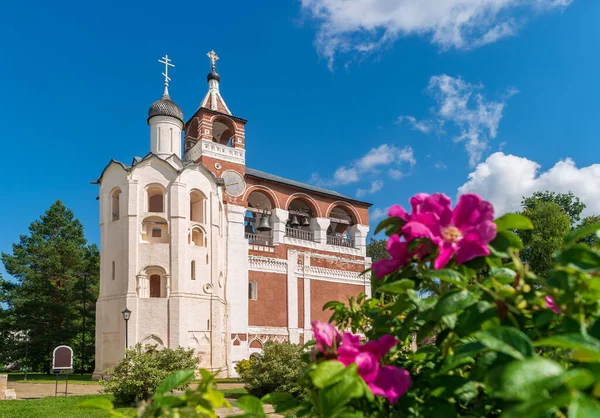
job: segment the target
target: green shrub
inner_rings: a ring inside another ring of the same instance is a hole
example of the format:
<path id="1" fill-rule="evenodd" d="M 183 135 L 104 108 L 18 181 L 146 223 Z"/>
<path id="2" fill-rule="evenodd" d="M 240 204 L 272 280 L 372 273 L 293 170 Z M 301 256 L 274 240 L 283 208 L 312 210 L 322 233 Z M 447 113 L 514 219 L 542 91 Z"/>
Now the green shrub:
<path id="1" fill-rule="evenodd" d="M 100 383 L 103 387 L 104 392 L 112 394 L 117 404 L 129 404 L 133 402 L 149 399 L 154 393 L 161 381 L 174 372 L 180 370 L 196 370 L 199 360 L 194 354 L 194 350 L 180 347 L 174 350 L 167 348 L 157 350 L 155 345 L 147 345 L 143 348 L 139 342 L 132 348 L 126 351 L 127 357 L 122 360 L 113 368 L 105 372 L 111 376 L 111 380 L 101 380 Z M 189 383 L 176 388 L 180 390 L 186 389 Z"/>
<path id="2" fill-rule="evenodd" d="M 247 372 L 251 365 L 252 359 L 245 359 L 240 361 L 236 364 L 235 369 L 238 375 L 241 376 Z"/>
<path id="3" fill-rule="evenodd" d="M 264 346 L 261 354 L 249 362 L 249 367 L 237 371 L 246 384 L 246 388 L 250 394 L 261 397 L 272 392 L 287 392 L 295 396 L 302 395 L 302 389 L 300 385 L 300 380 L 303 371 L 306 365 L 302 358 L 302 351 L 298 345 L 288 343 L 276 344 L 268 341 Z"/>

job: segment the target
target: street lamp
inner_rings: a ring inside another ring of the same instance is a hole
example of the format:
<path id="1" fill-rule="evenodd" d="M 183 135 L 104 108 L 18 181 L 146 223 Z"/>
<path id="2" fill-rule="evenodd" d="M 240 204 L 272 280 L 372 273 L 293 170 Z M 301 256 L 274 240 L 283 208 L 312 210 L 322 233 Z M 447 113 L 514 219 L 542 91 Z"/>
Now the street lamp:
<path id="1" fill-rule="evenodd" d="M 28 346 L 30 339 L 29 335 L 26 335 L 25 339 L 26 343 L 26 353 L 24 373 L 24 381 L 27 381 L 27 377 L 28 361 Z"/>
<path id="2" fill-rule="evenodd" d="M 123 318 L 125 321 L 125 329 L 126 333 L 125 337 L 126 347 L 126 351 L 128 348 L 128 322 L 130 318 L 131 314 L 131 311 L 126 307 L 122 312 Z"/>

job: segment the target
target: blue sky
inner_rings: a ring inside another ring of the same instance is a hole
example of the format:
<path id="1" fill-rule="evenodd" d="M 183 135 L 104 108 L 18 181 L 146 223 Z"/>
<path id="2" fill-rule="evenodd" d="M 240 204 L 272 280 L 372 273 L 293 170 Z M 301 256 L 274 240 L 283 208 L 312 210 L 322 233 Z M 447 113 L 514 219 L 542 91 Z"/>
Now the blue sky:
<path id="1" fill-rule="evenodd" d="M 588 203 L 588 213 L 600 213 L 600 176 L 598 131 L 600 58 L 597 52 L 600 41 L 600 2 L 588 0 L 498 0 L 496 10 L 489 7 L 490 1 L 444 0 L 355 0 L 350 7 L 341 0 L 269 1 L 255 2 L 113 2 L 9 2 L 1 15 L 3 100 L 0 104 L 3 157 L 0 167 L 0 187 L 2 191 L 0 251 L 5 251 L 56 198 L 64 201 L 84 224 L 89 241 L 99 241 L 97 186 L 90 185 L 111 158 L 126 162 L 149 151 L 147 108 L 162 94 L 162 69 L 156 61 L 167 52 L 177 67 L 171 71 L 171 96 L 190 117 L 206 93 L 207 50 L 217 50 L 222 94 L 235 115 L 249 120 L 246 133 L 247 166 L 279 175 L 329 186 L 345 194 L 373 202 L 375 218 L 394 202 L 405 203 L 414 192 L 443 192 L 455 198 L 458 191 L 476 191 L 492 201 L 500 212 L 515 207 L 523 195 L 538 189 L 572 190 Z"/>

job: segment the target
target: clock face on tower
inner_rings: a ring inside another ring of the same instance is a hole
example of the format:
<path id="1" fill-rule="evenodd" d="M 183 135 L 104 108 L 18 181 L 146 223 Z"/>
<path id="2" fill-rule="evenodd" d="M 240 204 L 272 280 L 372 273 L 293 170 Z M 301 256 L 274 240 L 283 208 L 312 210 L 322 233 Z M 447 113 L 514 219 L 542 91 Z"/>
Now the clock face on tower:
<path id="1" fill-rule="evenodd" d="M 229 195 L 233 197 L 237 197 L 242 195 L 246 188 L 246 184 L 243 178 L 240 174 L 235 171 L 227 170 L 221 175 L 225 183 L 225 192 Z"/>

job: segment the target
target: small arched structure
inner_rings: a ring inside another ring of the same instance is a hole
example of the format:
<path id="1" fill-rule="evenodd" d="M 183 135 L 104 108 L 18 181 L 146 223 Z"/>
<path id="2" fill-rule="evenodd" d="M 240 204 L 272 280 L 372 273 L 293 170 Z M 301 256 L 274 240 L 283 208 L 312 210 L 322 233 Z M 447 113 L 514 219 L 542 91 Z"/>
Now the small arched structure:
<path id="1" fill-rule="evenodd" d="M 251 244 L 266 245 L 272 245 L 272 227 L 273 223 L 272 216 L 272 210 L 275 206 L 275 202 L 269 193 L 259 190 L 254 190 L 248 195 L 247 202 L 248 208 L 245 215 L 245 235 Z"/>
<path id="2" fill-rule="evenodd" d="M 327 244 L 348 247 L 354 247 L 354 240 L 349 231 L 350 227 L 356 224 L 356 220 L 354 215 L 346 206 L 338 205 L 332 208 L 329 214 L 330 224 L 327 231 Z"/>
<path id="3" fill-rule="evenodd" d="M 120 197 L 122 193 L 120 188 L 115 188 L 111 193 L 111 198 L 110 202 L 111 202 L 110 212 L 111 216 L 110 217 L 111 221 L 116 221 L 120 219 Z"/>
<path id="4" fill-rule="evenodd" d="M 234 146 L 236 128 L 235 130 L 235 123 L 229 119 L 224 117 L 218 117 L 213 120 L 212 131 L 213 141 L 218 143 L 222 145 L 230 146 Z"/>
<path id="5" fill-rule="evenodd" d="M 291 237 L 309 241 L 314 241 L 314 230 L 315 226 L 312 220 L 317 217 L 317 206 L 310 199 L 300 196 L 298 196 L 291 200 L 287 209 L 289 213 L 288 219 L 286 225 L 286 235 Z"/>
<path id="6" fill-rule="evenodd" d="M 169 236 L 168 223 L 164 217 L 158 216 L 147 216 L 142 222 L 142 240 L 146 242 L 155 243 L 169 243 Z"/>
<path id="7" fill-rule="evenodd" d="M 190 220 L 194 222 L 205 223 L 206 196 L 201 191 L 197 190 L 193 190 L 189 195 L 190 201 Z"/>
<path id="8" fill-rule="evenodd" d="M 142 274 L 138 275 L 138 297 L 143 298 L 166 298 L 168 291 L 168 276 L 164 268 L 160 266 L 149 266 L 142 270 Z"/>
<path id="9" fill-rule="evenodd" d="M 258 296 L 258 285 L 256 281 L 252 280 L 250 280 L 248 286 L 248 299 L 251 300 L 257 300 Z"/>
<path id="10" fill-rule="evenodd" d="M 207 247 L 207 237 L 205 232 L 203 228 L 195 224 L 192 228 L 188 236 L 188 243 L 195 246 L 202 247 Z"/>
<path id="11" fill-rule="evenodd" d="M 161 185 L 157 184 L 152 184 L 147 187 L 147 212 L 163 213 L 165 205 L 164 203 L 165 191 Z"/>
<path id="12" fill-rule="evenodd" d="M 155 346 L 157 346 L 153 349 L 160 350 L 164 348 L 164 344 L 161 338 L 153 334 L 151 334 L 143 339 L 141 342 L 142 347 L 145 351 L 147 345 Z"/>

